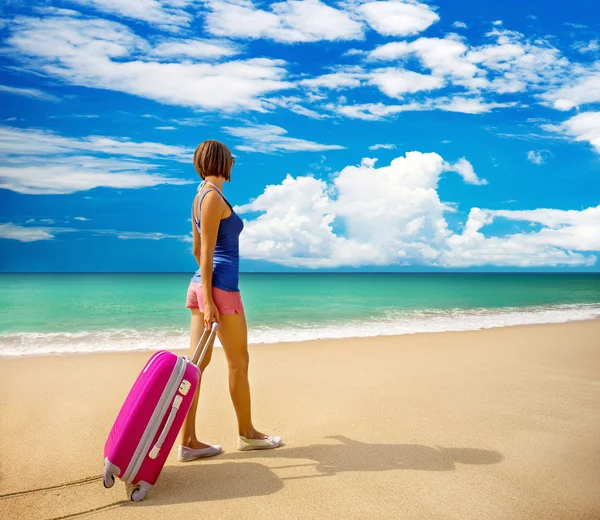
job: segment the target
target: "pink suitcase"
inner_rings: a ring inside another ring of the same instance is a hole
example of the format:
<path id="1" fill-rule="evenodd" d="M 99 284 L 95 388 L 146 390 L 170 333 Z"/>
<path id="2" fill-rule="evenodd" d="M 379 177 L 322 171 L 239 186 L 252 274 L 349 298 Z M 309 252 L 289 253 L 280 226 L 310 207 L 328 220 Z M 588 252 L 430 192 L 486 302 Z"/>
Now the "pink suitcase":
<path id="1" fill-rule="evenodd" d="M 104 466 L 103 483 L 106 488 L 113 487 L 116 475 L 125 482 L 134 486 L 130 496 L 133 501 L 141 501 L 156 482 L 192 403 L 198 386 L 200 375 L 199 366 L 209 347 L 213 343 L 217 327 L 216 322 L 210 330 L 205 330 L 196 349 L 192 360 L 166 351 L 158 351 L 151 357 L 138 377 L 127 397 L 115 421 L 104 448 Z"/>

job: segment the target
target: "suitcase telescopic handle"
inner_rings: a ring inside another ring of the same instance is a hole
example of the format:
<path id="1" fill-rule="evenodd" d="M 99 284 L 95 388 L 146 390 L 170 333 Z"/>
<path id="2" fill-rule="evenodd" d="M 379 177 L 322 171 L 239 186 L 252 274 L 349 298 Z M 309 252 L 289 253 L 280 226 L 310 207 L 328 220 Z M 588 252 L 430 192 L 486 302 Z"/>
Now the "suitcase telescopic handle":
<path id="1" fill-rule="evenodd" d="M 172 426 L 183 399 L 180 395 L 176 395 L 172 404 L 171 410 L 163 429 L 156 443 L 149 453 L 149 457 L 152 459 L 156 459 L 161 449 L 165 439 Z M 216 322 L 212 324 L 211 329 L 205 329 L 195 350 L 192 362 L 199 367 L 209 347 L 214 340 L 218 326 Z M 198 359 L 198 354 L 201 348 L 202 349 L 200 354 Z"/>
<path id="2" fill-rule="evenodd" d="M 192 363 L 199 367 L 203 360 L 210 346 L 213 342 L 215 337 L 218 326 L 219 325 L 214 321 L 210 329 L 205 329 L 198 343 L 192 358 Z"/>

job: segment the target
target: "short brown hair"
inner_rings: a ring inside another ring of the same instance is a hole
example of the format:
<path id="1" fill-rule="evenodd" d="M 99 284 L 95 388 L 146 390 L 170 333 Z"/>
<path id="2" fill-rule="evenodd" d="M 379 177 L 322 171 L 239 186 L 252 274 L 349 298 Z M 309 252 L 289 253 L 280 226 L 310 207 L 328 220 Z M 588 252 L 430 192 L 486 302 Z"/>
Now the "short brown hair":
<path id="1" fill-rule="evenodd" d="M 215 176 L 224 178 L 230 180 L 231 169 L 235 162 L 233 157 L 230 151 L 226 145 L 216 140 L 206 140 L 199 145 L 195 151 L 193 160 L 195 168 L 201 178 L 204 179 L 208 176 Z"/>

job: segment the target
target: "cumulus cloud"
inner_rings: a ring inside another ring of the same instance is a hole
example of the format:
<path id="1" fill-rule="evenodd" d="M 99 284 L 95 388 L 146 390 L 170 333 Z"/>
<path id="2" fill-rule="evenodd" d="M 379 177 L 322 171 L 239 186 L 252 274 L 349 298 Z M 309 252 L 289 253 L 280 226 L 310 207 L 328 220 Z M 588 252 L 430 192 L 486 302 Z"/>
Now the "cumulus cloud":
<path id="1" fill-rule="evenodd" d="M 318 0 L 288 0 L 271 4 L 267 10 L 256 7 L 252 1 L 218 0 L 209 0 L 207 4 L 209 11 L 206 15 L 207 31 L 218 36 L 245 38 L 267 38 L 285 43 L 310 42 L 325 40 L 345 40 L 362 38 L 363 33 L 362 25 L 353 19 L 348 12 L 330 6 Z"/>
<path id="2" fill-rule="evenodd" d="M 566 111 L 582 105 L 600 102 L 600 67 L 594 65 L 590 68 L 586 68 L 578 67 L 574 69 L 570 78 L 557 88 L 551 89 L 541 97 L 557 110 Z"/>
<path id="3" fill-rule="evenodd" d="M 287 61 L 268 57 L 243 58 L 244 46 L 232 42 L 230 38 L 264 38 L 284 43 L 363 39 L 369 30 L 402 37 L 421 33 L 440 18 L 432 7 L 416 0 L 348 0 L 333 6 L 317 0 L 287 0 L 262 6 L 249 0 L 209 0 L 203 5 L 207 31 L 216 38 L 185 37 L 151 33 L 143 38 L 127 26 L 113 21 L 84 17 L 76 12 L 50 8 L 43 9 L 44 18 L 18 16 L 10 22 L 5 52 L 20 63 L 20 69 L 50 76 L 72 85 L 123 92 L 162 103 L 212 111 L 270 111 L 279 107 L 315 119 L 324 118 L 332 106 L 342 105 L 333 111 L 339 114 L 374 120 L 409 110 L 441 110 L 477 114 L 517 104 L 504 96 L 525 93 L 563 110 L 600 100 L 597 65 L 572 64 L 550 41 L 494 26 L 481 45 L 471 45 L 466 38 L 452 32 L 442 37 L 420 37 L 385 43 L 370 51 L 353 49 L 353 54 L 366 55 L 360 67 L 332 65 L 327 73 L 289 76 Z M 180 29 L 187 27 L 197 10 L 191 0 L 143 0 L 139 2 L 118 2 L 114 0 L 73 0 L 106 13 Z M 380 99 L 360 95 L 360 105 L 332 100 L 328 93 L 346 89 L 370 89 L 374 86 L 391 99 L 402 100 L 402 105 L 385 106 L 376 113 L 356 107 L 369 105 L 378 108 Z M 27 88 L 19 93 L 43 99 L 44 93 Z M 302 95 L 284 92 L 302 88 Z M 291 103 L 291 97 L 306 99 Z M 455 21 L 456 28 L 465 24 Z"/>
<path id="4" fill-rule="evenodd" d="M 180 27 L 189 25 L 193 17 L 184 8 L 187 4 L 192 4 L 192 0 L 136 0 L 132 1 L 114 0 L 69 0 L 72 2 L 81 5 L 91 7 L 101 12 L 116 15 L 130 19 L 143 21 L 164 29 L 173 30 L 178 30 Z M 66 10 L 64 14 L 71 14 L 74 12 Z"/>
<path id="5" fill-rule="evenodd" d="M 368 2 L 360 4 L 357 9 L 371 27 L 381 34 L 389 36 L 408 36 L 416 34 L 423 31 L 439 20 L 439 16 L 429 5 L 413 0 L 394 0 L 392 1 L 380 1 Z"/>
<path id="6" fill-rule="evenodd" d="M 96 187 L 139 188 L 164 184 L 186 184 L 188 181 L 151 172 L 158 168 L 157 164 L 142 161 L 141 159 L 189 161 L 193 151 L 180 147 L 148 142 L 137 142 L 113 137 L 93 136 L 78 138 L 70 138 L 45 130 L 26 130 L 9 127 L 0 127 L 0 188 L 27 194 L 63 194 L 92 189 Z"/>
<path id="7" fill-rule="evenodd" d="M 539 209 L 526 211 L 510 210 L 488 210 L 473 208 L 470 212 L 463 233 L 448 237 L 448 248 L 444 253 L 444 261 L 447 266 L 458 267 L 483 266 L 487 265 L 529 267 L 546 266 L 589 266 L 595 264 L 597 256 L 583 253 L 600 251 L 600 206 L 577 211 L 566 211 L 550 209 Z M 480 231 L 484 226 L 490 225 L 497 217 L 527 223 L 537 223 L 543 226 L 541 230 L 534 232 L 521 232 L 499 237 L 487 237 Z"/>
<path id="8" fill-rule="evenodd" d="M 471 163 L 463 157 L 455 163 L 444 163 L 444 171 L 454 171 L 458 173 L 463 179 L 465 183 L 476 185 L 486 185 L 488 182 L 484 179 L 480 179 L 475 172 L 473 167 Z"/>
<path id="9" fill-rule="evenodd" d="M 154 51 L 149 43 L 121 24 L 105 20 L 62 16 L 42 18 L 18 17 L 11 25 L 11 35 L 7 41 L 15 58 L 23 62 L 24 68 L 52 76 L 74 85 L 124 92 L 163 103 L 212 110 L 265 110 L 261 98 L 266 94 L 291 87 L 286 80 L 285 62 L 276 59 L 256 58 L 218 63 L 182 61 L 177 59 L 169 62 L 157 60 L 155 53 L 174 56 L 168 53 L 198 53 L 201 49 L 191 41 L 178 46 L 172 42 L 158 45 Z"/>
<path id="10" fill-rule="evenodd" d="M 597 52 L 600 48 L 600 44 L 598 40 L 591 40 L 588 42 L 576 42 L 573 46 L 574 49 L 583 54 Z"/>
<path id="11" fill-rule="evenodd" d="M 548 152 L 544 150 L 538 151 L 534 150 L 530 150 L 527 154 L 527 159 L 531 162 L 536 165 L 540 165 L 544 164 L 545 160 L 545 158 Z"/>
<path id="12" fill-rule="evenodd" d="M 468 26 L 466 23 L 459 21 L 455 21 L 452 25 L 452 27 L 457 28 L 461 28 L 465 29 L 469 27 Z"/>
<path id="13" fill-rule="evenodd" d="M 405 94 L 434 90 L 440 88 L 444 83 L 442 78 L 431 75 L 424 74 L 402 69 L 389 68 L 387 69 L 378 69 L 370 74 L 370 83 L 378 87 L 384 93 L 388 96 L 394 98 L 402 98 Z"/>
<path id="14" fill-rule="evenodd" d="M 267 153 L 278 152 L 301 151 L 311 151 L 340 150 L 346 148 L 339 145 L 334 145 L 322 144 L 302 139 L 287 136 L 287 130 L 277 126 L 265 124 L 263 125 L 250 125 L 243 127 L 225 127 L 222 129 L 231 135 L 242 139 L 245 144 L 237 145 L 236 149 L 243 151 Z"/>
<path id="15" fill-rule="evenodd" d="M 521 102 L 505 95 L 528 93 L 539 99 L 564 86 L 576 68 L 549 41 L 527 37 L 522 33 L 496 28 L 486 34 L 486 42 L 477 46 L 470 45 L 465 38 L 452 33 L 442 37 L 422 37 L 412 40 L 393 41 L 379 46 L 366 53 L 362 66 L 340 67 L 332 72 L 317 77 L 301 79 L 300 85 L 312 91 L 337 91 L 375 86 L 388 97 L 403 101 L 401 104 L 388 105 L 378 100 L 353 104 L 343 100 L 324 102 L 321 107 L 347 117 L 369 120 L 383 119 L 405 111 L 440 110 L 471 114 L 481 114 L 497 109 L 515 106 Z M 589 90 L 585 93 L 589 99 L 594 97 Z"/>
<path id="16" fill-rule="evenodd" d="M 372 1 L 350 1 L 343 4 L 344 8 L 334 7 L 318 0 L 286 0 L 274 3 L 262 9 L 249 0 L 240 1 L 232 0 L 210 0 L 206 3 L 209 10 L 205 17 L 208 29 L 213 35 L 237 38 L 266 38 L 285 43 L 362 39 L 366 28 L 370 27 L 381 34 L 391 36 L 407 36 L 417 34 L 439 20 L 437 13 L 428 5 L 414 0 Z"/>
<path id="17" fill-rule="evenodd" d="M 587 142 L 593 146 L 596 152 L 600 153 L 600 112 L 583 112 L 557 125 L 547 124 L 542 126 L 545 130 L 562 134 L 579 142 Z"/>
<path id="18" fill-rule="evenodd" d="M 403 157 L 397 157 L 388 165 L 377 168 L 375 158 L 365 158 L 358 166 L 347 166 L 328 182 L 308 176 L 292 177 L 288 175 L 281 184 L 268 186 L 262 194 L 250 203 L 236 208 L 239 213 L 260 212 L 256 219 L 247 221 L 241 244 L 242 255 L 246 258 L 266 260 L 286 266 L 311 268 L 368 265 L 410 264 L 450 267 L 482 266 L 487 265 L 522 266 L 593 265 L 597 258 L 590 253 L 600 250 L 600 207 L 577 211 L 541 209 L 527 211 L 472 208 L 461 232 L 451 231 L 445 217 L 446 213 L 455 211 L 453 204 L 441 201 L 437 190 L 440 177 L 445 171 L 456 170 L 468 183 L 483 184 L 465 158 L 451 166 L 436 153 L 409 152 Z M 538 231 L 524 231 L 501 236 L 486 236 L 482 229 L 495 219 L 504 219 L 542 226 Z"/>
<path id="19" fill-rule="evenodd" d="M 570 73 L 568 60 L 551 44 L 542 40 L 529 41 L 523 34 L 514 31 L 494 30 L 486 35 L 491 42 L 478 46 L 469 46 L 464 39 L 453 33 L 442 38 L 420 38 L 411 42 L 393 42 L 382 45 L 370 52 L 369 59 L 373 61 L 391 61 L 404 60 L 410 56 L 415 56 L 426 69 L 430 70 L 433 75 L 445 78 L 454 85 L 475 91 L 485 90 L 501 94 L 518 92 L 528 89 L 545 89 L 561 82 Z"/>

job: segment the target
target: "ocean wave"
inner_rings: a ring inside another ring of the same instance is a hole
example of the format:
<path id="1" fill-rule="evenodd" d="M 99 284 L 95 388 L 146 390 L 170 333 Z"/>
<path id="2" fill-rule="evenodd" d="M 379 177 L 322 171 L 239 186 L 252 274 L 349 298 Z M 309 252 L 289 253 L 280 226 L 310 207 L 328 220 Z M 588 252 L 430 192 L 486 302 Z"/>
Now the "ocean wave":
<path id="1" fill-rule="evenodd" d="M 595 319 L 600 317 L 600 304 L 580 304 L 531 307 L 464 309 L 435 309 L 415 311 L 390 312 L 377 319 L 334 321 L 319 324 L 309 323 L 300 323 L 277 326 L 251 326 L 249 332 L 249 344 L 258 344 L 291 342 L 311 340 L 410 334 L 430 332 L 465 331 L 508 326 L 565 322 L 572 321 Z M 145 330 L 121 329 L 98 332 L 29 332 L 0 334 L 0 356 L 17 356 L 124 351 L 147 351 L 164 349 L 171 350 L 186 349 L 189 345 L 189 334 L 187 329 L 153 329 Z"/>

